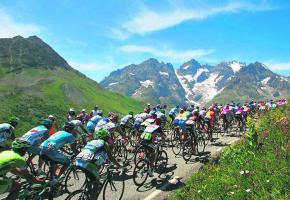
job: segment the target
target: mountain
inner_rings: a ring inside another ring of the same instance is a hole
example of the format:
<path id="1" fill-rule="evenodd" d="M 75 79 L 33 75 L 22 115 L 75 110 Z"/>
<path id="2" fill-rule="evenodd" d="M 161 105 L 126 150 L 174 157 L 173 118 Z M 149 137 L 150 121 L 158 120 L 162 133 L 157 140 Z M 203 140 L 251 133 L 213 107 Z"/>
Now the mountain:
<path id="1" fill-rule="evenodd" d="M 109 90 L 132 96 L 145 101 L 153 103 L 186 104 L 206 104 L 210 102 L 216 101 L 224 103 L 233 100 L 240 100 L 272 98 L 288 95 L 290 90 L 289 85 L 289 77 L 284 77 L 274 73 L 261 63 L 255 63 L 247 65 L 244 63 L 236 61 L 223 62 L 215 66 L 201 64 L 197 61 L 193 59 L 180 66 L 175 73 L 171 64 L 165 64 L 154 59 L 150 59 L 140 64 L 128 66 L 113 72 L 100 83 L 104 87 Z"/>
<path id="2" fill-rule="evenodd" d="M 289 96 L 290 92 L 290 78 L 279 75 L 274 73 L 265 65 L 259 62 L 257 62 L 248 65 L 242 68 L 233 76 L 230 79 L 226 84 L 222 92 L 216 95 L 212 101 L 221 102 L 226 102 L 226 100 L 245 101 L 251 99 L 269 99 Z"/>
<path id="3" fill-rule="evenodd" d="M 51 114 L 55 115 L 61 124 L 69 108 L 73 107 L 78 113 L 83 107 L 90 111 L 94 105 L 98 104 L 100 108 L 106 112 L 113 111 L 126 114 L 129 110 L 139 111 L 143 109 L 141 102 L 125 96 L 105 90 L 96 82 L 88 78 L 73 68 L 58 54 L 48 45 L 39 38 L 35 36 L 25 38 L 19 36 L 12 38 L 0 39 L 0 121 L 4 123 L 10 115 L 17 115 L 21 120 L 20 125 L 17 129 L 17 133 L 21 134 L 39 122 L 39 120 Z"/>
<path id="4" fill-rule="evenodd" d="M 122 69 L 113 72 L 100 83 L 104 88 L 140 99 L 146 102 L 150 102 L 155 104 L 160 103 L 172 104 L 177 103 L 182 103 L 186 101 L 185 96 L 185 92 L 175 74 L 174 68 L 171 64 L 167 63 L 159 62 L 155 59 L 151 58 L 138 65 L 133 64 L 125 67 Z"/>

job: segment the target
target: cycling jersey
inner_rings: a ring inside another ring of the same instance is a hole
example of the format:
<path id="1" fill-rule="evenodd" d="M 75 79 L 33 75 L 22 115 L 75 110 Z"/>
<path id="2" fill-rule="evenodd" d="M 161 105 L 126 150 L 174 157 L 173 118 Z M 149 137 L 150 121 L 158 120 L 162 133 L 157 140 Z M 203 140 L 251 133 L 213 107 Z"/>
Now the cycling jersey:
<path id="1" fill-rule="evenodd" d="M 27 149 L 27 152 L 37 155 L 39 155 L 40 151 L 40 149 L 39 145 L 45 140 L 49 137 L 49 131 L 45 126 L 41 125 L 32 129 L 23 135 L 20 139 L 26 141 L 32 145 Z"/>
<path id="2" fill-rule="evenodd" d="M 40 149 L 41 147 L 41 155 L 45 155 L 55 162 L 62 164 L 68 164 L 70 163 L 70 159 L 60 151 L 58 150 L 60 149 L 66 144 L 72 144 L 75 142 L 75 138 L 74 135 L 65 131 L 59 131 L 50 137 L 45 141 L 41 144 Z"/>
<path id="3" fill-rule="evenodd" d="M 170 115 L 176 116 L 178 114 L 179 110 L 177 107 L 172 108 L 169 112 L 169 116 Z"/>
<path id="4" fill-rule="evenodd" d="M 93 181 L 97 179 L 99 179 L 100 176 L 98 170 L 98 166 L 100 166 L 105 163 L 105 162 L 108 158 L 107 153 L 109 147 L 108 143 L 103 140 L 99 139 L 97 140 L 93 140 L 88 143 L 81 152 L 77 155 L 76 160 L 76 166 L 81 169 L 85 171 L 88 177 Z"/>
<path id="5" fill-rule="evenodd" d="M 9 151 L 4 151 L 0 153 L 0 177 L 3 177 L 1 178 L 0 179 L 0 194 L 4 193 L 10 188 L 12 184 L 12 180 L 7 178 L 4 178 L 3 175 L 4 175 L 11 170 L 17 168 L 24 168 L 26 164 L 25 158 L 23 157 L 11 150 L 7 150 Z"/>
<path id="6" fill-rule="evenodd" d="M 97 132 L 101 129 L 105 129 L 109 131 L 110 132 L 111 132 L 116 128 L 116 124 L 110 121 L 109 119 L 105 118 L 106 119 L 101 119 L 97 124 L 95 130 L 95 132 Z"/>
<path id="7" fill-rule="evenodd" d="M 9 144 L 8 140 L 12 137 L 14 129 L 15 128 L 11 125 L 7 123 L 4 123 L 0 124 L 0 147 L 4 147 L 9 146 Z"/>
<path id="8" fill-rule="evenodd" d="M 70 122 L 74 124 L 76 126 L 81 126 L 82 124 L 83 123 L 79 120 L 71 120 Z"/>
<path id="9" fill-rule="evenodd" d="M 102 118 L 101 116 L 97 115 L 96 115 L 90 119 L 87 124 L 87 128 L 89 131 L 89 132 L 93 133 L 97 124 Z"/>
<path id="10" fill-rule="evenodd" d="M 122 119 L 121 117 L 120 124 L 123 125 L 129 125 L 130 121 L 132 121 L 133 117 L 132 115 L 128 115 L 124 116 Z"/>
<path id="11" fill-rule="evenodd" d="M 73 134 L 65 131 L 60 131 L 56 133 L 41 144 L 41 147 L 48 148 L 52 148 L 57 150 L 61 148 L 66 144 L 73 144 L 75 140 L 75 138 Z"/>

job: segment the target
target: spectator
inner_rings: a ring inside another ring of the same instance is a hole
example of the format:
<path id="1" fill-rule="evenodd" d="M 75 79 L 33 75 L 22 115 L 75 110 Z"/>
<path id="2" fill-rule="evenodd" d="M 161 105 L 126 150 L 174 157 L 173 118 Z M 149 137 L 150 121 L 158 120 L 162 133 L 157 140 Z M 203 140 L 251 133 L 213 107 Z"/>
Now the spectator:
<path id="1" fill-rule="evenodd" d="M 149 104 L 147 104 L 147 106 L 144 110 L 145 113 L 150 113 L 151 109 L 151 105 Z"/>
<path id="2" fill-rule="evenodd" d="M 48 118 L 49 119 L 52 121 L 52 125 L 49 130 L 49 136 L 53 135 L 55 133 L 59 130 L 57 123 L 53 115 L 49 115 Z"/>

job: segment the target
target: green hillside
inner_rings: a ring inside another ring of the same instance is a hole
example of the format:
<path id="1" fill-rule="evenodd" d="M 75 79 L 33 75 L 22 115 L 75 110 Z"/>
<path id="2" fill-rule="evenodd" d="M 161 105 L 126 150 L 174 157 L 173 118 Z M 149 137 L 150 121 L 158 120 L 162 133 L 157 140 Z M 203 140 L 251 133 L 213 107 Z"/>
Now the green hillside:
<path id="1" fill-rule="evenodd" d="M 36 37 L 31 37 L 26 39 L 19 36 L 11 39 L 0 39 L 0 122 L 5 122 L 9 116 L 14 114 L 20 118 L 21 122 L 18 127 L 16 133 L 21 134 L 39 122 L 39 120 L 51 114 L 55 115 L 62 123 L 69 108 L 73 107 L 78 113 L 83 107 L 90 111 L 96 103 L 103 111 L 107 112 L 112 111 L 125 114 L 130 110 L 139 111 L 142 109 L 142 102 L 133 99 L 122 95 L 107 91 L 101 88 L 98 83 L 88 78 L 79 72 L 70 67 L 63 58 L 62 58 L 46 44 Z"/>

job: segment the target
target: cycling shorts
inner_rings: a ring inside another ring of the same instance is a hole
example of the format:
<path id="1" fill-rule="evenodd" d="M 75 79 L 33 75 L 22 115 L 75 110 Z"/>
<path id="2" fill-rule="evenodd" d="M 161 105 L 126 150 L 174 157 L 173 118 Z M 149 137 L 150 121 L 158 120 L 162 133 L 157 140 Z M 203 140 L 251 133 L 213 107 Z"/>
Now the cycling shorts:
<path id="1" fill-rule="evenodd" d="M 156 149 L 156 146 L 150 141 L 145 140 L 141 140 L 140 144 L 146 148 L 150 153 L 154 153 Z"/>
<path id="2" fill-rule="evenodd" d="M 95 164 L 96 163 L 94 163 L 80 159 L 76 159 L 76 166 L 83 171 L 86 175 L 91 181 L 95 181 L 99 179 L 100 179 L 100 176 L 99 172 L 100 166 Z"/>
<path id="3" fill-rule="evenodd" d="M 68 165 L 71 163 L 71 162 L 68 156 L 64 155 L 61 151 L 51 148 L 49 148 L 43 147 L 41 150 L 40 154 L 43 155 L 47 156 L 50 159 L 55 162 L 59 164 Z"/>

